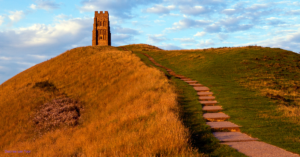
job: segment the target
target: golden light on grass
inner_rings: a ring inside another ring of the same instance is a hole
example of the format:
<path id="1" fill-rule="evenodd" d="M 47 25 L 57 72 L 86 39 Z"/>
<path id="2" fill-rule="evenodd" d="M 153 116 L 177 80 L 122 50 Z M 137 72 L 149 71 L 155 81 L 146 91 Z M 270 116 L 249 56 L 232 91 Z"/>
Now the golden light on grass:
<path id="1" fill-rule="evenodd" d="M 27 156 L 135 156 L 154 156 L 158 155 L 167 156 L 201 156 L 190 145 L 188 132 L 179 119 L 175 90 L 169 83 L 163 73 L 154 68 L 148 67 L 129 51 L 120 51 L 116 48 L 108 46 L 81 47 L 70 50 L 52 59 L 36 65 L 11 78 L 0 86 L 0 127 L 0 150 L 15 151 L 28 150 Z M 81 101 L 84 109 L 80 114 L 79 124 L 75 126 L 62 125 L 49 131 L 37 133 L 33 119 L 40 106 L 56 98 L 62 96 Z M 32 88 L 35 84 L 46 80 L 54 85 L 58 90 L 48 91 L 41 88 Z M 0 156 L 10 156 L 13 154 L 2 151 Z"/>

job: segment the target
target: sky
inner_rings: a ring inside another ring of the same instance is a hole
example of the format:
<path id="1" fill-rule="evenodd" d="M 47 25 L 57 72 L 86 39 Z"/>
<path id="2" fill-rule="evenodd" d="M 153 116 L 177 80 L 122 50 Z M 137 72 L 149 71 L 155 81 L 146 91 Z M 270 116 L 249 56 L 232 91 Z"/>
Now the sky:
<path id="1" fill-rule="evenodd" d="M 241 0 L 59 0 L 0 0 L 0 84 L 17 74 L 29 68 L 34 65 L 54 57 L 72 48 L 92 45 L 92 38 L 93 20 L 95 11 L 108 11 L 110 23 L 112 46 L 117 46 L 143 43 L 153 45 L 166 50 L 217 48 L 220 47 L 233 47 L 255 45 L 266 47 L 279 48 L 299 53 L 300 49 L 300 0 L 285 1 L 275 0 L 253 0 L 249 1 Z"/>

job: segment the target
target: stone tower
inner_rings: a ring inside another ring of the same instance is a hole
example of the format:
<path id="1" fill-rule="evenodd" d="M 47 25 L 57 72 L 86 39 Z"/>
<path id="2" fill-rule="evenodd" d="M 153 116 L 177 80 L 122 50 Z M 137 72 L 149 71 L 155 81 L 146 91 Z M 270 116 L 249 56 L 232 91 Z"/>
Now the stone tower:
<path id="1" fill-rule="evenodd" d="M 93 28 L 92 34 L 93 32 L 92 39 L 92 45 L 110 45 L 111 47 L 111 36 L 109 22 L 109 16 L 108 11 L 104 11 L 106 12 L 104 14 L 101 10 L 99 14 L 98 11 L 95 11 L 95 14 Z"/>

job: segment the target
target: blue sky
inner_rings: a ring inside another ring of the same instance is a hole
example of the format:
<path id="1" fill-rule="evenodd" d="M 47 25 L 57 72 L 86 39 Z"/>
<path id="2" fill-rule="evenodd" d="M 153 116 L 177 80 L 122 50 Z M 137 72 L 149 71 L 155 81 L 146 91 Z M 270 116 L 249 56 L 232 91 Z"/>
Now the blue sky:
<path id="1" fill-rule="evenodd" d="M 30 67 L 36 64 L 56 56 L 72 48 L 91 45 L 92 41 L 92 28 L 94 15 L 94 11 L 109 11 L 112 39 L 112 46 L 143 43 L 154 45 L 166 50 L 177 49 L 198 49 L 216 47 L 230 47 L 255 45 L 266 47 L 276 47 L 300 53 L 300 0 L 287 1 L 265 0 L 253 0 L 249 1 L 239 0 L 66 0 L 62 1 L 54 0 L 0 0 L 0 84 L 13 76 Z"/>

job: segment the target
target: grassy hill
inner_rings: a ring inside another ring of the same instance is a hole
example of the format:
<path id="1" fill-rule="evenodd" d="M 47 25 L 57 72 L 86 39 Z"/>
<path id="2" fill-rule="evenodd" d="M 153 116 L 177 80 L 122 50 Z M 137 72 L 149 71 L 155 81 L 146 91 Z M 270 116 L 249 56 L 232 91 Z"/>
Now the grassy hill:
<path id="1" fill-rule="evenodd" d="M 36 65 L 22 72 L 0 85 L 0 147 L 2 151 L 0 156 L 11 156 L 13 151 L 31 151 L 21 155 L 28 156 L 145 156 L 244 156 L 231 148 L 221 144 L 215 139 L 202 116 L 202 107 L 198 101 L 198 96 L 191 86 L 182 81 L 167 74 L 165 70 L 154 66 L 141 52 L 149 54 L 160 64 L 173 70 L 177 73 L 198 81 L 208 87 L 213 91 L 217 101 L 222 105 L 226 114 L 230 115 L 230 121 L 242 126 L 241 131 L 287 150 L 300 154 L 300 140 L 299 136 L 300 126 L 300 80 L 300 59 L 299 54 L 276 48 L 266 48 L 255 46 L 228 48 L 215 48 L 199 50 L 182 50 L 166 51 L 150 45 L 142 44 L 135 44 L 118 47 L 104 46 L 93 46 L 75 48 L 47 61 Z M 123 47 L 131 51 L 124 51 Z"/>
<path id="2" fill-rule="evenodd" d="M 89 46 L 72 49 L 54 58 L 36 65 L 22 72 L 0 85 L 0 150 L 0 156 L 22 155 L 27 156 L 133 156 L 154 156 L 203 156 L 190 146 L 188 131 L 179 119 L 179 110 L 176 99 L 175 87 L 170 83 L 163 73 L 155 68 L 146 66 L 141 60 L 129 51 L 121 51 L 117 48 L 108 46 Z"/>
<path id="3" fill-rule="evenodd" d="M 168 51 L 160 50 L 150 50 L 142 48 L 138 48 L 140 45 L 127 45 L 126 48 L 141 57 L 147 64 L 152 65 L 140 52 L 148 54 L 152 57 L 160 64 L 171 69 L 177 73 L 193 79 L 210 88 L 216 97 L 216 100 L 224 107 L 224 112 L 230 116 L 230 121 L 242 126 L 241 131 L 246 133 L 263 141 L 280 147 L 292 152 L 300 154 L 300 139 L 299 135 L 300 129 L 300 55 L 290 51 L 274 48 L 255 46 L 237 47 L 233 48 L 229 47 L 191 50 L 172 50 Z M 183 121 L 185 125 L 190 131 L 193 145 L 201 151 L 199 152 L 210 153 L 215 152 L 216 146 L 211 144 L 215 141 L 205 126 L 205 122 L 201 117 L 202 113 L 201 106 L 197 101 L 197 96 L 195 91 L 188 85 L 177 79 L 169 76 L 179 91 L 177 91 L 179 103 L 182 111 L 181 115 L 184 119 Z"/>

